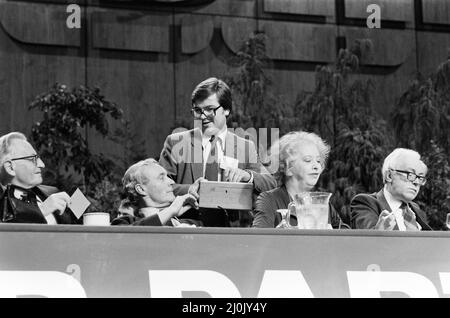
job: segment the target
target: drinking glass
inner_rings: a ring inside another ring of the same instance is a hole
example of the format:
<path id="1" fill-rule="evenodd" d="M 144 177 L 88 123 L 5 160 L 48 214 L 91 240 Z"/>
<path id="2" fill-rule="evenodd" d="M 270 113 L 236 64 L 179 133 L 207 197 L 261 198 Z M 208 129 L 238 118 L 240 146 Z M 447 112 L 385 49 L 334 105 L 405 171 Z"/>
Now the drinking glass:
<path id="1" fill-rule="evenodd" d="M 290 222 L 290 213 L 289 209 L 279 209 L 278 208 L 277 213 L 280 213 L 282 218 L 281 222 L 275 227 L 277 228 L 291 228 Z"/>
<path id="2" fill-rule="evenodd" d="M 301 192 L 303 193 L 298 193 L 294 196 L 294 200 L 289 205 L 289 207 L 293 206 L 296 212 L 298 225 L 298 229 L 328 229 L 331 227 L 328 223 L 329 213 L 329 200 L 332 194 L 327 192 Z"/>

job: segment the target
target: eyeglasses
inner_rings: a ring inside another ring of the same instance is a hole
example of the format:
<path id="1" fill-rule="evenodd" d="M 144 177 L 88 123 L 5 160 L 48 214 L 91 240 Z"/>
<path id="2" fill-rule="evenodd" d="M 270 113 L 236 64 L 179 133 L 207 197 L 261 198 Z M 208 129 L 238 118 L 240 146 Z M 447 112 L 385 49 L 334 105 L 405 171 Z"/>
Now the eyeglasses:
<path id="1" fill-rule="evenodd" d="M 193 107 L 191 110 L 193 116 L 197 118 L 200 118 L 202 114 L 206 116 L 207 117 L 211 117 L 216 116 L 216 110 L 223 106 L 219 106 L 215 108 L 207 107 L 203 109 L 199 107 Z"/>
<path id="2" fill-rule="evenodd" d="M 33 155 L 22 157 L 10 159 L 10 161 L 23 160 L 28 160 L 32 161 L 34 165 L 37 165 L 37 163 L 40 158 L 41 157 L 37 154 Z"/>
<path id="3" fill-rule="evenodd" d="M 415 182 L 417 179 L 418 181 L 416 182 L 420 185 L 424 185 L 425 184 L 427 180 L 426 177 L 416 175 L 415 173 L 407 171 L 392 169 L 390 169 L 390 170 L 406 174 L 407 180 L 413 182 Z"/>

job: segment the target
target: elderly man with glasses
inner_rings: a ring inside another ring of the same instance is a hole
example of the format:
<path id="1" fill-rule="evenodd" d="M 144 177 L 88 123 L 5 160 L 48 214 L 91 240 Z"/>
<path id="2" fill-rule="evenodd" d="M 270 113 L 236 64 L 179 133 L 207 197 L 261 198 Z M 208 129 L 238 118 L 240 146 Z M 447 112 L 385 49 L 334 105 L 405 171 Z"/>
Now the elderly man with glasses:
<path id="1" fill-rule="evenodd" d="M 200 180 L 205 179 L 212 181 L 240 182 L 253 184 L 255 195 L 276 187 L 276 182 L 272 175 L 268 173 L 259 161 L 254 143 L 249 140 L 240 137 L 228 130 L 226 121 L 232 110 L 232 98 L 230 89 L 226 83 L 216 78 L 209 78 L 198 84 L 192 92 L 191 101 L 191 111 L 194 121 L 200 125 L 192 130 L 172 134 L 167 137 L 159 161 L 160 165 L 166 169 L 169 176 L 175 181 L 174 190 L 176 196 L 190 193 L 197 197 L 196 189 Z M 207 211 L 200 209 L 200 218 L 206 226 L 229 226 L 230 214 L 225 211 Z"/>
<path id="2" fill-rule="evenodd" d="M 69 195 L 65 192 L 59 192 L 56 188 L 42 185 L 42 170 L 45 166 L 33 147 L 22 133 L 17 132 L 13 132 L 0 137 L 0 223 L 31 223 L 54 224 L 74 224 L 79 223 L 73 213 L 66 210 L 67 204 L 71 201 Z"/>
<path id="3" fill-rule="evenodd" d="M 406 231 L 433 230 L 427 223 L 427 219 L 425 214 L 414 201 L 419 192 L 420 187 L 426 183 L 427 166 L 420 159 L 420 155 L 415 151 L 409 149 L 397 148 L 385 158 L 382 168 L 384 187 L 378 193 L 368 194 L 358 194 L 352 199 L 351 206 L 351 222 L 352 228 L 359 229 L 395 230 Z"/>

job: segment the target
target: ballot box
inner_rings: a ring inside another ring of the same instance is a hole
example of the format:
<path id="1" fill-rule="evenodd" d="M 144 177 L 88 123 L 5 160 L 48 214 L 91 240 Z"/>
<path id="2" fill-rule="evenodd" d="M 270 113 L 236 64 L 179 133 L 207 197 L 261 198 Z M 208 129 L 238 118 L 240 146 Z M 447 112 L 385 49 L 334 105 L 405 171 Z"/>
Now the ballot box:
<path id="1" fill-rule="evenodd" d="M 199 205 L 203 208 L 216 208 L 220 207 L 225 209 L 236 210 L 252 210 L 252 202 L 253 184 L 246 183 L 232 182 L 202 181 L 201 180 L 199 191 Z"/>

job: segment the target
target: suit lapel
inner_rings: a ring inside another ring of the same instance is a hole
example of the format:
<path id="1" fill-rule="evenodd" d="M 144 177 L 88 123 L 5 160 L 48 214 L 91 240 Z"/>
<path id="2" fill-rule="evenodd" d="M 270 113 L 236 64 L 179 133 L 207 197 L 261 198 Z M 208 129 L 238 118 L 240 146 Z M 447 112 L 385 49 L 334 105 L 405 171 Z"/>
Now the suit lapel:
<path id="1" fill-rule="evenodd" d="M 409 206 L 410 210 L 414 213 L 416 217 L 416 221 L 419 223 L 423 230 L 432 230 L 432 228 L 422 219 L 421 214 L 420 212 L 424 213 L 422 211 L 418 212 L 419 207 L 414 204 L 411 204 L 410 202 Z"/>
<path id="2" fill-rule="evenodd" d="M 390 212 L 392 212 L 391 208 L 388 203 L 385 197 L 382 188 L 376 195 L 377 199 L 380 204 L 382 208 L 382 210 L 386 210 Z"/>
<path id="3" fill-rule="evenodd" d="M 391 208 L 386 199 L 382 188 L 376 195 L 379 202 L 382 208 L 383 209 L 379 212 L 381 213 L 381 211 L 386 210 L 390 212 L 392 212 Z M 396 230 L 398 230 L 398 224 L 396 223 L 393 229 Z"/>

